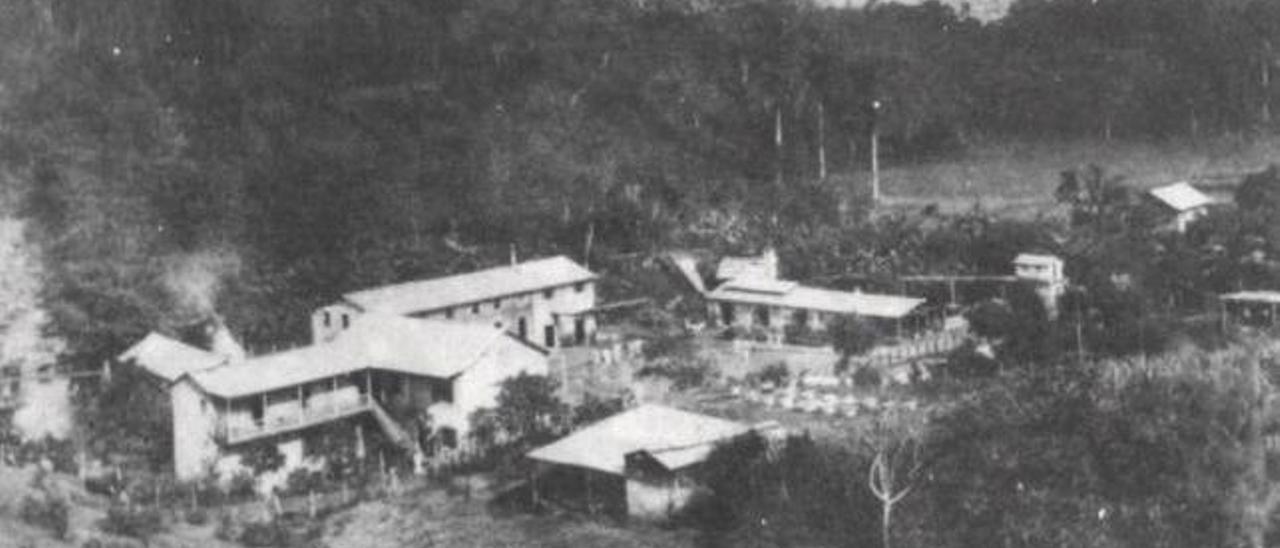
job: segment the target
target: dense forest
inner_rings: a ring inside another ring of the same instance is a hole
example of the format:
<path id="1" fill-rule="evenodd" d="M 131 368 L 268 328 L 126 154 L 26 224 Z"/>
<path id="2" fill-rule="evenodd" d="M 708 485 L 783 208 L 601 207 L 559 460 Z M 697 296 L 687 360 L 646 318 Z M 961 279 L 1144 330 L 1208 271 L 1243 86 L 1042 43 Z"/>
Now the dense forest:
<path id="1" fill-rule="evenodd" d="M 45 299 L 58 335 L 67 339 L 69 364 L 92 365 L 156 325 L 176 326 L 216 310 L 253 347 L 302 339 L 307 310 L 341 292 L 371 284 L 490 265 L 509 256 L 564 252 L 589 262 L 614 251 L 648 251 L 666 245 L 748 246 L 794 234 L 795 275 L 902 268 L 906 260 L 884 239 L 865 246 L 862 262 L 827 260 L 804 236 L 860 221 L 865 196 L 840 183 L 839 174 L 862 170 L 871 131 L 880 133 L 886 161 L 903 163 L 961 151 L 975 141 L 1054 136 L 1146 140 L 1264 132 L 1272 126 L 1274 36 L 1280 36 L 1280 3 L 1264 0 L 1021 0 L 1001 20 L 985 23 L 935 1 L 911 7 L 877 2 L 864 9 L 822 8 L 803 0 L 546 0 L 366 0 L 5 0 L 0 3 L 0 174 L 48 263 Z M 936 252 L 973 270 L 1005 258 L 957 255 L 963 247 L 935 245 Z M 870 231 L 889 238 L 898 227 L 879 225 Z"/>

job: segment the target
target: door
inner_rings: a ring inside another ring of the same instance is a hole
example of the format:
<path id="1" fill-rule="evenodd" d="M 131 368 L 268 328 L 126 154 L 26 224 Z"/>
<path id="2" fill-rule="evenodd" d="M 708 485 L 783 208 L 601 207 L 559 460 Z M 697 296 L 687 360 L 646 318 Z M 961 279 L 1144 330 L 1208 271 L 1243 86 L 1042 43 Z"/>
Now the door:
<path id="1" fill-rule="evenodd" d="M 735 318 L 734 309 L 734 305 L 730 303 L 720 303 L 720 311 L 724 326 L 729 326 L 733 325 Z"/>
<path id="2" fill-rule="evenodd" d="M 518 327 L 517 329 L 519 338 L 523 340 L 528 340 L 528 335 L 527 320 L 523 317 L 518 318 Z"/>
<path id="3" fill-rule="evenodd" d="M 547 325 L 544 329 L 544 346 L 549 348 L 555 346 L 555 327 L 552 325 Z"/>
<path id="4" fill-rule="evenodd" d="M 585 318 L 580 317 L 575 319 L 574 326 L 576 343 L 580 345 L 585 343 L 586 337 L 586 331 Z"/>

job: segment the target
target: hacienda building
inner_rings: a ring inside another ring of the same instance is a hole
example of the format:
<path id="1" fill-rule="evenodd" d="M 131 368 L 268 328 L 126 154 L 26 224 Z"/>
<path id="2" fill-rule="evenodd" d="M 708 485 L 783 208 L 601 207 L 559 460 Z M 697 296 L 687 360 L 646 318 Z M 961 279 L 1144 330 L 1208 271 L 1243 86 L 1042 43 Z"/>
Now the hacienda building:
<path id="1" fill-rule="evenodd" d="M 565 256 L 556 256 L 478 271 L 363 290 L 345 294 L 339 302 L 321 308 L 312 315 L 313 342 L 329 340 L 352 324 L 353 319 L 364 313 L 372 312 L 446 321 L 487 324 L 506 330 L 521 339 L 544 348 L 587 344 L 596 332 L 596 275 Z"/>
<path id="2" fill-rule="evenodd" d="M 547 374 L 547 352 L 491 325 L 421 319 L 366 312 L 350 319 L 348 328 L 319 344 L 238 360 L 231 360 L 153 333 L 121 356 L 153 374 L 169 391 L 174 432 L 174 468 L 179 480 L 197 479 L 215 471 L 225 478 L 241 469 L 239 455 L 245 447 L 258 443 L 273 443 L 285 458 L 284 472 L 324 461 L 313 446 L 321 426 L 350 428 L 357 456 L 364 456 L 370 428 L 401 449 L 395 457 L 408 458 L 417 466 L 458 446 L 470 432 L 469 417 L 474 410 L 493 406 L 502 381 L 522 373 Z M 408 420 L 394 418 L 389 409 L 399 410 L 397 417 L 421 417 Z"/>

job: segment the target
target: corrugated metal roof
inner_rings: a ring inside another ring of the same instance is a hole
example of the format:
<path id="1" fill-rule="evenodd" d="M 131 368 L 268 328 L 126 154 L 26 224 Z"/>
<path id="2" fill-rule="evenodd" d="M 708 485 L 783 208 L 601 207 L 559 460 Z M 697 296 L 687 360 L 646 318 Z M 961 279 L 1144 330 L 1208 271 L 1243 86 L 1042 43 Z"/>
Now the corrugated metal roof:
<path id="1" fill-rule="evenodd" d="M 1152 189 L 1148 192 L 1163 203 L 1175 210 L 1180 212 L 1210 205 L 1214 200 L 1185 181 Z"/>
<path id="2" fill-rule="evenodd" d="M 1013 262 L 1016 265 L 1041 265 L 1061 263 L 1062 259 L 1054 255 L 1023 253 L 1016 256 Z"/>
<path id="3" fill-rule="evenodd" d="M 767 256 L 759 256 L 755 257 L 725 257 L 719 262 L 716 273 L 716 277 L 721 280 L 729 280 L 739 278 L 773 279 L 778 276 L 776 261 Z"/>
<path id="4" fill-rule="evenodd" d="M 751 428 L 744 424 L 654 404 L 645 404 L 617 414 L 577 431 L 562 439 L 527 453 L 528 458 L 544 462 L 586 468 L 616 475 L 625 474 L 625 455 L 638 451 L 646 451 L 670 470 L 674 470 L 702 461 L 714 448 L 716 443 L 747 433 Z"/>
<path id="5" fill-rule="evenodd" d="M 1271 304 L 1280 304 L 1280 292 L 1276 291 L 1262 290 L 1251 290 L 1221 295 L 1220 299 L 1225 300 L 1243 302 L 1249 302 Z"/>
<path id="6" fill-rule="evenodd" d="M 902 296 L 848 292 L 797 285 L 787 292 L 779 294 L 772 294 L 739 290 L 727 284 L 708 294 L 710 300 L 819 311 L 840 314 L 850 314 L 862 316 L 893 319 L 905 317 L 926 301 L 924 299 Z"/>
<path id="7" fill-rule="evenodd" d="M 565 256 L 556 256 L 522 263 L 444 277 L 403 283 L 348 293 L 343 298 L 366 311 L 383 312 L 394 314 L 410 314 L 430 311 L 581 282 L 595 279 L 596 275 Z"/>
<path id="8" fill-rule="evenodd" d="M 250 358 L 239 363 L 193 373 L 190 377 L 206 391 L 217 396 L 232 398 L 272 391 L 371 368 L 446 379 L 462 372 L 499 344 L 519 345 L 500 329 L 484 324 L 428 320 L 378 314 L 365 314 L 357 317 L 350 329 L 340 333 L 333 341 Z"/>
<path id="9" fill-rule="evenodd" d="M 120 355 L 117 359 L 122 362 L 132 361 L 142 368 L 167 381 L 172 382 L 184 374 L 211 368 L 226 362 L 224 357 L 186 344 L 156 332 L 152 332 Z"/>
<path id="10" fill-rule="evenodd" d="M 795 289 L 800 285 L 797 282 L 780 280 L 749 278 L 735 278 L 724 283 L 721 287 L 727 290 L 756 293 L 773 294 L 778 295 L 785 294 Z"/>

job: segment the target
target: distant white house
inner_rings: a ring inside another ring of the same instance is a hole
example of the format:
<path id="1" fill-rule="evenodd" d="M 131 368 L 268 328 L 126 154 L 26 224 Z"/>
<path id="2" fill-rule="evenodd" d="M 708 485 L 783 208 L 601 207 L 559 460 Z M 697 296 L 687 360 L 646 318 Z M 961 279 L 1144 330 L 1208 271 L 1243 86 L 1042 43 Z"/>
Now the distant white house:
<path id="1" fill-rule="evenodd" d="M 730 256 L 722 258 L 717 266 L 716 277 L 720 282 L 737 279 L 773 280 L 780 279 L 780 273 L 778 257 L 774 248 L 768 247 L 758 256 Z"/>
<path id="2" fill-rule="evenodd" d="M 1188 226 L 1193 222 L 1206 214 L 1210 205 L 1214 203 L 1212 198 L 1185 181 L 1155 188 L 1149 191 L 1149 195 L 1159 204 L 1168 211 L 1172 218 L 1170 226 L 1178 232 L 1185 232 Z"/>
<path id="3" fill-rule="evenodd" d="M 587 508 L 604 507 L 637 519 L 664 520 L 678 513 L 699 495 L 708 492 L 699 475 L 700 467 L 720 444 L 752 432 L 753 426 L 654 404 L 644 404 L 617 414 L 583 428 L 553 443 L 530 451 L 526 456 L 538 465 L 532 486 L 535 497 L 558 498 L 564 491 L 587 499 L 583 501 L 563 501 L 571 505 L 584 501 Z"/>
<path id="4" fill-rule="evenodd" d="M 710 307 L 709 314 L 714 322 L 725 327 L 733 326 L 764 329 L 780 333 L 789 325 L 803 325 L 814 331 L 825 330 L 829 322 L 837 316 L 845 315 L 858 316 L 886 324 L 887 331 L 902 335 L 925 326 L 925 318 L 918 313 L 926 300 L 914 297 L 842 291 L 806 286 L 793 281 L 740 278 L 723 283 L 707 294 L 706 298 Z"/>
<path id="5" fill-rule="evenodd" d="M 1015 273 L 1015 278 L 1033 283 L 1037 293 L 1043 303 L 1050 318 L 1057 317 L 1058 301 L 1066 291 L 1068 284 L 1068 279 L 1065 274 L 1065 262 L 1055 255 L 1023 253 L 1016 256 L 1013 262 Z"/>
<path id="6" fill-rule="evenodd" d="M 595 332 L 596 283 L 598 276 L 567 257 L 556 256 L 510 265 L 443 277 L 397 284 L 348 293 L 338 302 L 318 309 L 312 316 L 313 343 L 329 340 L 351 325 L 353 318 L 367 312 L 390 314 L 420 318 L 485 324 L 502 328 L 531 343 L 546 348 L 587 342 Z"/>
<path id="7" fill-rule="evenodd" d="M 547 374 L 546 352 L 490 325 L 419 319 L 367 312 L 352 319 L 348 328 L 319 344 L 233 361 L 153 333 L 122 355 L 152 373 L 168 387 L 173 418 L 175 475 L 182 481 L 202 477 L 212 470 L 231 472 L 239 468 L 239 451 L 253 443 L 273 443 L 286 458 L 282 475 L 305 464 L 318 427 L 339 424 L 353 429 L 359 455 L 365 453 L 364 438 L 369 428 L 376 428 L 417 462 L 456 448 L 470 431 L 469 415 L 477 409 L 494 406 L 501 381 L 521 373 Z M 431 429 L 429 438 L 418 428 L 397 422 L 386 410 L 393 405 L 399 409 L 417 409 L 417 415 L 428 417 Z"/>

